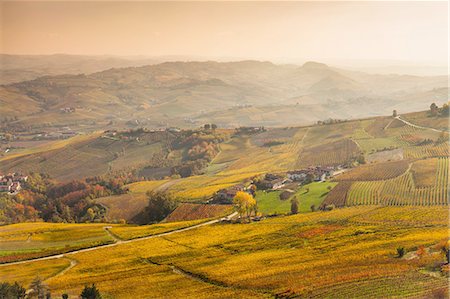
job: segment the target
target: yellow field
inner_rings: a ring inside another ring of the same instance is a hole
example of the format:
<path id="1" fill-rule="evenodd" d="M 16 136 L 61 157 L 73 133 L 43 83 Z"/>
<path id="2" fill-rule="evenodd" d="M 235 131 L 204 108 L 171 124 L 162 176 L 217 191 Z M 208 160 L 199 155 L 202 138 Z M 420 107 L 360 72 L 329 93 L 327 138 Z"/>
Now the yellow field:
<path id="1" fill-rule="evenodd" d="M 179 229 L 188 227 L 208 221 L 208 219 L 201 219 L 199 220 L 185 221 L 166 223 L 162 223 L 150 225 L 134 226 L 114 226 L 109 229 L 114 235 L 121 239 L 126 240 L 138 238 L 173 231 Z"/>
<path id="2" fill-rule="evenodd" d="M 359 298 L 388 297 L 395 298 L 424 297 L 435 289 L 446 288 L 447 278 L 439 276 L 439 269 L 432 270 L 430 266 L 445 259 L 437 252 L 420 258 L 402 259 L 395 257 L 397 247 L 402 246 L 409 252 L 413 252 L 420 246 L 429 247 L 432 252 L 435 244 L 449 237 L 447 208 L 434 207 L 430 208 L 398 207 L 352 207 L 325 212 L 319 212 L 274 218 L 251 224 L 220 224 L 207 226 L 158 238 L 138 241 L 69 256 L 77 261 L 77 265 L 66 272 L 47 280 L 55 297 L 64 292 L 76 295 L 86 283 L 95 283 L 104 294 L 113 298 L 147 298 L 151 297 L 178 298 L 263 298 L 287 295 L 306 297 Z M 5 281 L 27 282 L 40 271 L 30 272 L 30 268 L 39 269 L 36 261 L 26 265 L 0 266 L 0 272 L 8 274 Z M 430 275 L 421 271 L 423 267 L 431 270 Z M 50 260 L 44 264 L 55 266 Z"/>

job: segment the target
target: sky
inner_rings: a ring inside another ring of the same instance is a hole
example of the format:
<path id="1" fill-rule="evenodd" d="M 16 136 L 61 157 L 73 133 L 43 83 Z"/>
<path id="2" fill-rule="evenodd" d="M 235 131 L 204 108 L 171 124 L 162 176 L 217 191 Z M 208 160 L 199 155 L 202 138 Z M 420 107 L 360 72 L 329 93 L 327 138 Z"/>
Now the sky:
<path id="1" fill-rule="evenodd" d="M 11 54 L 52 54 L 56 53 L 98 55 L 181 56 L 206 59 L 255 59 L 291 63 L 308 60 L 327 61 L 404 61 L 447 66 L 448 56 L 448 1 L 434 2 L 392 2 L 209 2 L 14 2 L 2 1 L 1 6 L 1 35 L 0 52 Z"/>

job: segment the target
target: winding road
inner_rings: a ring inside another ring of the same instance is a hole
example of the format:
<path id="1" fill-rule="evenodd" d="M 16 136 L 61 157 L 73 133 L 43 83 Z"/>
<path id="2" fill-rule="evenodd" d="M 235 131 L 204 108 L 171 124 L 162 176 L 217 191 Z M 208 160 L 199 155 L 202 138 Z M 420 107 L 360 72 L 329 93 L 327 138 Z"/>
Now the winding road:
<path id="1" fill-rule="evenodd" d="M 82 249 L 72 251 L 67 253 L 51 255 L 49 256 L 38 258 L 20 261 L 0 264 L 0 267 L 4 266 L 13 265 L 23 264 L 32 262 L 63 258 L 68 258 L 72 261 L 68 256 L 79 253 L 92 251 L 105 248 L 112 247 L 122 244 L 126 244 L 135 242 L 169 235 L 182 232 L 209 225 L 217 223 L 223 220 L 230 220 L 234 218 L 239 213 L 235 212 L 223 218 L 212 220 L 202 223 L 188 227 L 182 228 L 167 232 L 128 240 L 120 240 L 108 230 L 110 228 L 107 226 L 103 228 L 108 232 L 108 233 L 115 241 L 115 243 L 103 245 Z M 63 271 L 66 271 L 76 265 L 71 263 L 71 267 Z"/>
<path id="2" fill-rule="evenodd" d="M 436 128 L 427 127 L 416 125 L 412 123 L 401 118 L 400 114 L 399 116 L 396 116 L 395 118 L 410 126 L 420 129 L 431 130 L 435 132 L 449 132 L 445 130 L 434 129 Z"/>

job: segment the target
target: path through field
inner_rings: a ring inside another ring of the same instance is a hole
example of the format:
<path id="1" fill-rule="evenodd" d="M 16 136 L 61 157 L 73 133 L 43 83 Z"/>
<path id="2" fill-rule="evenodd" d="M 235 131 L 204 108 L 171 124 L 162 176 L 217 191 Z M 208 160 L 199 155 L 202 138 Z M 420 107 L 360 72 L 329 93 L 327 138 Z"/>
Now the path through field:
<path id="1" fill-rule="evenodd" d="M 216 219 L 188 227 L 178 229 L 168 232 L 137 238 L 129 240 L 121 240 L 114 236 L 110 232 L 110 234 L 116 241 L 115 243 L 103 245 L 82 249 L 72 251 L 67 253 L 61 254 L 52 255 L 45 257 L 38 258 L 20 261 L 0 264 L 0 266 L 23 264 L 31 262 L 48 260 L 55 259 L 63 258 L 65 257 L 71 259 L 67 256 L 72 255 L 79 253 L 87 252 L 109 247 L 113 247 L 122 244 L 130 243 L 169 235 L 190 230 L 200 227 L 217 223 L 223 219 L 230 220 L 237 216 L 238 212 L 234 212 L 226 217 L 220 219 Z M 108 227 L 103 228 L 108 232 Z"/>
<path id="2" fill-rule="evenodd" d="M 441 130 L 429 127 L 427 127 L 416 125 L 410 122 L 403 119 L 399 116 L 398 116 L 395 118 L 401 121 L 406 124 L 415 128 L 429 130 L 431 130 L 435 132 L 448 132 L 445 130 Z"/>
<path id="3" fill-rule="evenodd" d="M 166 191 L 172 186 L 178 182 L 182 180 L 181 178 L 179 179 L 174 179 L 167 182 L 159 186 L 154 189 L 155 192 L 164 192 Z"/>

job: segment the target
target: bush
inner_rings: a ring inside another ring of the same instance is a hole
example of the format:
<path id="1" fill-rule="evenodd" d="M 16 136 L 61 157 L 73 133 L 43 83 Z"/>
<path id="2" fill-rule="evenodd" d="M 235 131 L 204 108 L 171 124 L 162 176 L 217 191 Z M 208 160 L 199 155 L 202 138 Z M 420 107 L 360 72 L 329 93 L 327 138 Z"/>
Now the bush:
<path id="1" fill-rule="evenodd" d="M 289 191 L 283 191 L 279 196 L 280 200 L 286 200 L 290 198 L 292 196 L 293 192 Z"/>
<path id="2" fill-rule="evenodd" d="M 324 211 L 329 211 L 334 210 L 335 206 L 334 204 L 331 204 L 327 205 L 324 207 Z"/>
<path id="3" fill-rule="evenodd" d="M 404 256 L 405 252 L 405 251 L 404 247 L 398 247 L 397 250 L 397 255 L 400 259 L 401 258 Z"/>
<path id="4" fill-rule="evenodd" d="M 102 297 L 99 291 L 93 283 L 91 287 L 87 286 L 85 286 L 80 296 L 83 299 L 102 299 Z"/>
<path id="5" fill-rule="evenodd" d="M 291 199 L 291 214 L 297 214 L 298 212 L 298 201 L 296 197 L 295 197 Z"/>

